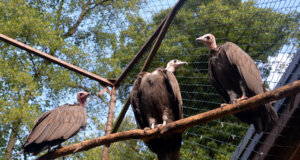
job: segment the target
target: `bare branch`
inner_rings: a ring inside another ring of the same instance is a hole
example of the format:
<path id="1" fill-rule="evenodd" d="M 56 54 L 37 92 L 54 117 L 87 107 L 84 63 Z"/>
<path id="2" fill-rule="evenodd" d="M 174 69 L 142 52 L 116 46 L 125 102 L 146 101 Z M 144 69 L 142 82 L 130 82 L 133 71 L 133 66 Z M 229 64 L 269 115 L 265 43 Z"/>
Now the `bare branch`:
<path id="1" fill-rule="evenodd" d="M 61 18 L 62 8 L 63 8 L 64 0 L 61 0 L 60 5 L 59 3 L 59 7 L 57 13 L 57 21 L 56 19 L 57 25 L 56 23 L 55 29 L 58 30 L 59 26 L 60 22 L 59 24 Z"/>
<path id="2" fill-rule="evenodd" d="M 219 107 L 216 109 L 196 115 L 173 122 L 161 127 L 149 130 L 145 130 L 138 129 L 111 134 L 93 139 L 84 141 L 80 143 L 67 146 L 52 152 L 47 153 L 44 155 L 38 158 L 38 160 L 48 159 L 52 159 L 82 151 L 85 151 L 95 147 L 115 142 L 127 140 L 132 139 L 142 139 L 144 140 L 167 135 L 177 132 L 182 132 L 186 129 L 193 126 L 201 124 L 220 118 L 230 115 L 235 114 L 241 111 L 256 107 L 266 103 L 286 97 L 292 96 L 300 92 L 300 80 L 284 86 L 275 90 L 260 94 L 238 103 L 227 105 L 223 107 Z"/>
<path id="3" fill-rule="evenodd" d="M 103 1 L 96 3 L 97 2 L 91 3 L 89 4 L 93 5 L 91 4 L 95 5 L 91 7 L 87 10 L 89 11 L 101 5 L 105 5 L 103 4 L 109 1 L 112 1 L 110 0 L 103 0 Z"/>
<path id="4" fill-rule="evenodd" d="M 92 3 L 88 2 L 82 6 L 80 15 L 79 16 L 76 22 L 73 26 L 69 28 L 68 32 L 64 34 L 64 37 L 69 37 L 73 35 L 77 30 L 79 26 L 83 20 L 85 16 L 89 13 L 95 8 L 98 6 L 102 5 L 103 4 L 108 1 L 110 0 L 103 0 L 103 1 L 96 3 Z M 94 5 L 91 7 L 89 6 Z"/>

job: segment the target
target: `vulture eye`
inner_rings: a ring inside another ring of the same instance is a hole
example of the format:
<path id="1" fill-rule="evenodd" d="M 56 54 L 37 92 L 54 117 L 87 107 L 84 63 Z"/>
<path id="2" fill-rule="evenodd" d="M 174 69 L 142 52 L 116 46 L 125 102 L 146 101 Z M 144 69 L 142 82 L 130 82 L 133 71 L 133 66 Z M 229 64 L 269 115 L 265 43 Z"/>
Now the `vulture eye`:
<path id="1" fill-rule="evenodd" d="M 81 96 L 84 94 L 82 93 L 78 94 Z"/>
<path id="2" fill-rule="evenodd" d="M 210 40 L 210 36 L 205 37 L 209 40 Z"/>
<path id="3" fill-rule="evenodd" d="M 178 62 L 176 61 L 178 60 L 174 60 L 174 63 Z"/>

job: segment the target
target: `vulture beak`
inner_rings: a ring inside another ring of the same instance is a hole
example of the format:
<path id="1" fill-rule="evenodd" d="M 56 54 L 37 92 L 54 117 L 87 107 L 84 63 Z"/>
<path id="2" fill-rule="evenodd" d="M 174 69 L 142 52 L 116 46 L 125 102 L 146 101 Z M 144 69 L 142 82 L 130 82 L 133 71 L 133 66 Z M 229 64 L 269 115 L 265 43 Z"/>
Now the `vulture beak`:
<path id="1" fill-rule="evenodd" d="M 196 37 L 196 41 L 200 42 L 198 41 L 202 42 L 206 40 L 205 39 L 204 36 L 202 36 L 197 38 Z"/>
<path id="2" fill-rule="evenodd" d="M 188 65 L 188 63 L 184 61 L 177 60 L 176 64 L 176 68 L 178 68 L 184 65 Z"/>
<path id="3" fill-rule="evenodd" d="M 179 61 L 178 59 L 177 64 L 178 64 L 182 66 L 183 65 L 188 65 L 188 62 L 183 61 Z"/>

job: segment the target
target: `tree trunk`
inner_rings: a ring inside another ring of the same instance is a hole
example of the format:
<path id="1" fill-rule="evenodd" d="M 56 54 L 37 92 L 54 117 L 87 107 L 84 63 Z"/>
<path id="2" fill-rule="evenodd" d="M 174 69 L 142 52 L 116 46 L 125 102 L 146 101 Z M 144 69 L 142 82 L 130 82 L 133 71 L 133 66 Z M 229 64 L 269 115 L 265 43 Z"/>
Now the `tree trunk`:
<path id="1" fill-rule="evenodd" d="M 20 121 L 19 121 L 12 123 L 12 127 L 8 143 L 6 149 L 5 157 L 8 159 L 10 159 L 12 156 L 13 149 L 17 140 L 17 136 L 20 124 Z"/>

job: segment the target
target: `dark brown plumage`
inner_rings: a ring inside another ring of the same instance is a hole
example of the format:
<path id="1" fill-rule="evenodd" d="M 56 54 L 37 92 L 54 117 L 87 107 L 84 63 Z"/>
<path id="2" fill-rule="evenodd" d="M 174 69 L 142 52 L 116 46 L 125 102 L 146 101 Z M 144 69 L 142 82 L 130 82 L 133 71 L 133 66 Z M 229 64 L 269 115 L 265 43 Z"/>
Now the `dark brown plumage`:
<path id="1" fill-rule="evenodd" d="M 177 60 L 171 60 L 168 64 L 166 69 L 160 68 L 157 69 L 151 73 L 145 72 L 140 73 L 138 77 L 134 83 L 131 93 L 131 104 L 136 120 L 138 127 L 142 129 L 152 128 L 152 129 L 162 124 L 163 125 L 183 118 L 182 105 L 182 100 L 180 91 L 178 83 L 173 73 L 177 68 L 188 63 Z M 176 133 L 166 137 L 157 138 L 145 141 L 145 143 L 150 149 L 152 151 L 157 154 L 159 160 L 175 160 L 179 159 L 180 155 L 180 150 L 182 138 L 181 133 Z"/>
<path id="2" fill-rule="evenodd" d="M 88 95 L 88 93 L 82 91 L 77 94 L 78 104 L 72 104 L 74 105 L 66 104 L 58 107 L 41 115 L 36 119 L 34 123 L 35 125 L 28 137 L 26 142 L 23 147 L 24 148 L 24 152 L 28 153 L 32 153 L 35 155 L 39 153 L 44 150 L 56 145 L 59 145 L 66 140 L 78 133 L 80 129 L 84 129 L 86 125 L 86 113 L 84 109 L 85 102 Z"/>
<path id="3" fill-rule="evenodd" d="M 208 67 L 209 78 L 211 83 L 216 89 L 226 103 L 233 103 L 246 98 L 254 96 L 261 93 L 265 92 L 265 88 L 263 85 L 261 75 L 253 59 L 239 47 L 235 44 L 227 41 L 224 45 L 217 46 L 215 38 L 212 34 L 207 34 L 195 40 L 200 41 L 203 43 L 209 48 L 210 52 L 210 56 L 209 60 Z M 261 106 L 254 109 L 249 110 L 235 114 L 241 121 L 249 124 L 253 123 L 256 131 L 258 134 L 262 131 L 269 131 L 277 123 L 278 117 L 276 112 L 270 104 L 266 104 Z"/>

